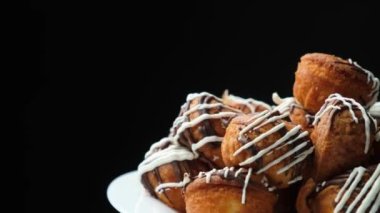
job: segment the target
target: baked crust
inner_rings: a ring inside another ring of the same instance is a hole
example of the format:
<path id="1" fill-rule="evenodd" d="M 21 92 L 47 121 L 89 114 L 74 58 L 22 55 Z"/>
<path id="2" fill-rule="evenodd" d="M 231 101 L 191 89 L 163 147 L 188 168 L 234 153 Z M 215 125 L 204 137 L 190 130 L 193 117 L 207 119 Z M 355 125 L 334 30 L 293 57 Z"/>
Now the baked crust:
<path id="1" fill-rule="evenodd" d="M 186 211 L 188 213 L 206 213 L 215 212 L 222 213 L 237 212 L 246 213 L 250 212 L 267 213 L 274 212 L 274 207 L 278 197 L 273 193 L 267 191 L 267 189 L 258 185 L 248 184 L 246 191 L 246 200 L 245 204 L 242 204 L 242 192 L 243 184 L 239 181 L 235 179 L 225 179 L 217 175 L 212 175 L 209 183 L 206 182 L 206 178 L 199 178 L 195 180 L 187 186 L 185 191 Z"/>
<path id="2" fill-rule="evenodd" d="M 366 135 L 365 134 L 365 126 L 363 116 L 359 110 L 354 110 L 355 115 L 359 120 L 358 124 L 354 122 L 349 109 L 343 109 L 333 113 L 329 111 L 322 116 L 311 135 L 311 138 L 314 144 L 315 149 L 313 171 L 313 176 L 316 181 L 322 181 L 326 179 L 339 174 L 347 170 L 356 166 L 362 165 L 368 161 L 370 156 L 370 152 L 366 153 L 364 152 L 365 148 Z M 374 124 L 371 122 L 370 133 L 370 150 L 372 146 L 374 138 Z"/>
<path id="3" fill-rule="evenodd" d="M 326 98 L 331 94 L 338 93 L 346 97 L 352 98 L 365 106 L 372 100 L 371 94 L 372 90 L 372 82 L 367 82 L 367 76 L 360 68 L 337 56 L 319 53 L 312 53 L 302 56 L 295 74 L 295 82 L 293 88 L 293 93 L 298 102 L 309 112 L 316 113 L 323 104 Z"/>
<path id="4" fill-rule="evenodd" d="M 267 132 L 275 126 L 281 123 L 285 123 L 285 127 L 281 130 L 268 135 L 248 149 L 245 149 L 235 156 L 234 153 L 242 147 L 246 143 L 243 143 L 238 139 L 240 131 L 252 122 L 252 115 L 240 115 L 232 120 L 227 129 L 222 145 L 222 154 L 223 160 L 226 166 L 241 166 L 241 163 L 255 155 L 265 148 L 269 147 L 279 140 L 291 129 L 296 126 L 293 124 L 282 120 L 267 124 L 262 126 L 256 130 L 246 132 L 246 141 L 251 141 L 263 134 Z M 278 171 L 288 165 L 292 161 L 294 156 L 289 156 L 266 170 L 262 173 L 268 178 L 270 184 L 275 186 L 278 188 L 286 188 L 290 185 L 289 182 L 299 176 L 308 176 L 309 171 L 304 169 L 310 162 L 310 158 L 308 158 L 291 168 L 287 171 L 279 174 Z M 254 171 L 258 171 L 285 154 L 294 148 L 297 143 L 290 145 L 285 145 L 278 149 L 273 149 L 271 153 L 262 156 L 261 158 L 254 162 L 242 167 L 253 168 Z M 312 146 L 311 143 L 304 148 Z M 308 140 L 306 135 L 304 140 Z"/>

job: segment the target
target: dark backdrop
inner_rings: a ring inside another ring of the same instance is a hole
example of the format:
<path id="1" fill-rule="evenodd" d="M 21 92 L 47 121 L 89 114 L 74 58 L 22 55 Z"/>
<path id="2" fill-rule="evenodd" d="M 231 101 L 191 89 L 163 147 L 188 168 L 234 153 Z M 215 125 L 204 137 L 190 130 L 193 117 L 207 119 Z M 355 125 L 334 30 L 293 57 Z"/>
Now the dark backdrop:
<path id="1" fill-rule="evenodd" d="M 25 212 L 114 212 L 105 197 L 106 187 L 112 179 L 126 172 L 135 170 L 151 143 L 166 135 L 188 92 L 207 91 L 219 95 L 227 88 L 233 93 L 245 97 L 252 97 L 270 102 L 271 93 L 276 90 L 283 96 L 291 95 L 294 73 L 300 56 L 308 52 L 324 52 L 352 58 L 379 75 L 380 68 L 379 49 L 379 9 L 374 5 L 358 3 L 334 4 L 318 2 L 308 5 L 295 5 L 272 3 L 229 3 L 179 2 L 142 2 L 137 5 L 106 2 L 96 3 L 57 3 L 32 1 L 24 4 L 18 27 L 22 32 L 19 36 L 20 52 L 22 65 L 18 98 L 19 108 L 20 134 L 24 139 Z"/>

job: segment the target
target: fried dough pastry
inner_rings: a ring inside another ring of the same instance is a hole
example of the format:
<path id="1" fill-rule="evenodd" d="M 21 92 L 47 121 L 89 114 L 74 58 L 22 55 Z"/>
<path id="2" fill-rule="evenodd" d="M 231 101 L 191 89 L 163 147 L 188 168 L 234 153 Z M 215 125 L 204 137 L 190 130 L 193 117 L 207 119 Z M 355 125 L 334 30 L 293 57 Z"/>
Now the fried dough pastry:
<path id="1" fill-rule="evenodd" d="M 278 188 L 286 188 L 290 185 L 298 181 L 302 180 L 309 170 L 305 169 L 311 159 L 310 157 L 314 148 L 308 137 L 308 132 L 302 130 L 301 125 L 296 125 L 281 119 L 288 116 L 287 112 L 282 114 L 280 109 L 276 108 L 270 111 L 264 111 L 260 113 L 252 115 L 240 115 L 232 120 L 227 129 L 226 134 L 222 143 L 222 154 L 223 160 L 226 166 L 239 166 L 253 169 L 253 172 L 257 175 L 265 175 L 270 184 Z"/>
<path id="2" fill-rule="evenodd" d="M 310 113 L 316 113 L 323 104 L 325 99 L 331 94 L 338 93 L 346 97 L 355 99 L 358 102 L 367 108 L 376 102 L 379 91 L 379 79 L 374 76 L 371 72 L 363 68 L 351 59 L 347 60 L 331 55 L 319 53 L 313 53 L 302 56 L 295 74 L 295 82 L 293 88 L 293 93 L 298 102 Z"/>
<path id="3" fill-rule="evenodd" d="M 321 181 L 331 177 L 363 163 L 369 160 L 376 129 L 376 122 L 360 104 L 353 99 L 343 97 L 338 94 L 331 94 L 328 98 L 318 113 L 316 114 L 314 122 L 315 128 L 311 136 L 312 141 L 315 147 L 314 163 L 313 168 L 313 176 L 316 181 Z"/>
<path id="4" fill-rule="evenodd" d="M 223 138 L 227 126 L 232 118 L 241 113 L 241 111 L 225 105 L 221 99 L 215 96 L 205 92 L 200 93 L 196 93 L 188 95 L 186 103 L 181 107 L 181 111 L 179 117 L 177 117 L 173 124 L 171 131 L 171 135 L 176 143 L 186 147 L 197 155 L 199 155 L 208 161 L 211 166 L 217 168 L 223 168 L 224 164 L 221 157 L 220 144 Z"/>
<path id="5" fill-rule="evenodd" d="M 167 205 L 181 212 L 185 212 L 185 205 L 182 193 L 182 188 L 189 180 L 188 176 L 195 175 L 202 171 L 208 170 L 210 168 L 205 164 L 197 159 L 195 155 L 184 147 L 173 144 L 173 141 L 169 138 L 165 138 L 160 141 L 152 145 L 150 150 L 146 153 L 145 160 L 139 165 L 138 172 L 141 177 L 141 181 L 144 187 L 153 197 L 157 198 Z"/>
<path id="6" fill-rule="evenodd" d="M 234 168 L 227 168 L 220 170 L 212 170 L 208 172 L 201 172 L 195 180 L 186 186 L 185 191 L 186 213 L 207 213 L 211 212 L 222 213 L 232 213 L 237 212 L 246 213 L 250 212 L 265 213 L 269 213 L 274 212 L 274 208 L 277 201 L 277 196 L 274 192 L 269 192 L 267 188 L 260 184 L 251 180 L 257 178 L 252 175 L 252 169 L 242 169 L 234 170 Z"/>
<path id="7" fill-rule="evenodd" d="M 296 206 L 298 212 L 303 213 L 326 213 L 357 212 L 365 212 L 374 213 L 379 212 L 380 208 L 380 164 L 367 168 L 361 167 L 357 167 L 350 171 L 326 181 L 315 183 L 313 179 L 309 179 L 302 187 L 298 194 Z"/>

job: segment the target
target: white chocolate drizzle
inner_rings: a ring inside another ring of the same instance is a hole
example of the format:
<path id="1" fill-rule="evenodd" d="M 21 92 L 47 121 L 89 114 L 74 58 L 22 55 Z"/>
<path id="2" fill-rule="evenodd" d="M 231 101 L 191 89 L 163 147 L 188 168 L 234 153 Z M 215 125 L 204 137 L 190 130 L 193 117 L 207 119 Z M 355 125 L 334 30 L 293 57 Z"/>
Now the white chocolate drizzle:
<path id="1" fill-rule="evenodd" d="M 222 99 L 218 98 L 215 96 L 206 92 L 200 93 L 195 93 L 187 95 L 187 102 L 182 106 L 181 115 L 176 118 L 171 129 L 171 134 L 173 138 L 173 142 L 176 144 L 180 144 L 181 137 L 188 129 L 198 125 L 207 120 L 221 119 L 221 122 L 226 122 L 236 115 L 241 112 L 240 110 L 230 107 L 222 103 Z M 198 158 L 199 153 L 196 151 L 208 143 L 221 142 L 223 138 L 216 135 L 208 135 L 211 133 L 205 133 L 204 137 L 198 141 L 182 141 L 182 145 L 191 146 L 190 147 Z M 200 99 L 198 104 L 192 106 L 190 102 L 197 98 L 201 98 Z M 191 120 L 189 116 L 197 111 L 200 115 Z M 212 109 L 216 109 L 218 113 L 210 114 L 206 111 Z M 207 103 L 210 101 L 215 101 L 211 103 Z"/>
<path id="2" fill-rule="evenodd" d="M 296 134 L 301 130 L 301 126 L 299 125 L 298 125 L 289 131 L 282 137 L 274 143 L 267 147 L 261 150 L 255 155 L 254 155 L 251 157 L 240 163 L 238 164 L 241 166 L 247 165 L 252 163 L 256 161 L 258 159 L 262 157 L 269 152 L 283 143 Z M 280 123 L 283 124 L 285 123 Z M 284 124 L 283 126 L 285 126 Z"/>
<path id="3" fill-rule="evenodd" d="M 308 139 L 308 132 L 302 130 L 301 125 L 297 125 L 288 131 L 280 138 L 268 146 L 257 151 L 250 157 L 239 163 L 240 166 L 245 166 L 253 163 L 267 155 L 271 155 L 276 150 L 282 149 L 286 146 L 292 147 L 290 150 L 263 166 L 255 174 L 259 174 L 263 173 L 272 167 L 285 160 L 291 158 L 291 161 L 283 167 L 278 170 L 276 174 L 281 174 L 306 159 L 306 157 L 313 153 L 314 148 Z M 289 115 L 292 104 L 296 104 L 295 103 L 293 98 L 280 99 L 278 95 L 274 92 L 273 97 L 274 101 L 279 104 L 270 111 L 268 110 L 261 112 L 252 116 L 248 123 L 238 134 L 238 140 L 244 143 L 233 154 L 234 157 L 240 154 L 244 151 L 251 148 L 264 139 L 273 134 L 280 131 L 282 129 L 286 129 L 285 122 L 280 121 Z M 254 131 L 270 123 L 274 123 L 275 125 L 265 132 L 261 133 L 250 141 L 247 140 L 247 136 L 245 134 L 249 131 Z M 301 176 L 296 178 L 302 178 Z"/>
<path id="4" fill-rule="evenodd" d="M 234 112 L 220 112 L 216 114 L 203 114 L 193 120 L 186 122 L 182 123 L 178 130 L 177 131 L 175 136 L 174 137 L 174 141 L 177 142 L 181 134 L 187 129 L 195 126 L 205 120 L 213 119 L 230 118 L 236 116 L 236 113 Z"/>
<path id="5" fill-rule="evenodd" d="M 245 204 L 246 200 L 246 189 L 248 185 L 252 172 L 252 168 L 249 168 L 248 170 L 248 174 L 246 175 L 243 188 L 242 195 L 242 201 L 241 199 L 242 204 Z"/>
<path id="6" fill-rule="evenodd" d="M 370 108 L 368 112 L 374 117 L 376 118 L 380 118 L 380 102 L 376 102 L 376 104 L 375 102 L 371 108 Z"/>
<path id="7" fill-rule="evenodd" d="M 198 154 L 197 150 L 203 146 L 208 143 L 221 142 L 222 142 L 223 138 L 224 137 L 212 136 L 207 136 L 205 137 L 196 143 L 192 144 L 191 146 L 192 150 L 197 157 L 200 155 Z M 216 155 L 215 157 L 217 157 Z"/>
<path id="8" fill-rule="evenodd" d="M 187 172 L 186 174 L 185 172 L 183 181 L 177 183 L 177 182 L 162 183 L 156 187 L 155 191 L 161 193 L 165 190 L 169 188 L 181 188 L 183 187 L 191 181 Z"/>
<path id="9" fill-rule="evenodd" d="M 289 181 L 288 180 L 288 185 L 289 185 L 293 184 L 302 180 L 304 178 L 301 176 L 297 176 L 297 177 Z"/>
<path id="10" fill-rule="evenodd" d="M 372 72 L 362 67 L 356 62 L 352 60 L 349 57 L 348 62 L 363 71 L 367 76 L 367 83 L 370 84 L 372 80 L 372 90 L 368 96 L 372 98 L 371 99 L 366 105 L 366 108 L 368 108 L 374 104 L 377 100 L 379 92 L 379 80 L 377 77 L 376 78 Z"/>
<path id="11" fill-rule="evenodd" d="M 167 144 L 168 144 L 172 143 L 172 139 L 170 137 L 166 137 L 164 138 L 163 138 L 159 141 L 155 143 L 152 144 L 148 152 L 146 152 L 145 157 L 146 158 L 153 154 L 153 153 L 158 151 Z"/>
<path id="12" fill-rule="evenodd" d="M 175 161 L 194 160 L 196 157 L 196 155 L 184 147 L 175 144 L 171 144 L 170 146 L 166 148 L 156 152 L 152 153 L 139 164 L 138 169 L 138 173 L 141 175 L 158 167 L 165 164 Z"/>
<path id="13" fill-rule="evenodd" d="M 380 203 L 380 164 L 378 164 L 375 170 L 365 184 L 360 190 L 359 194 L 357 194 L 355 198 L 348 207 L 346 211 L 348 213 L 352 211 L 360 202 L 360 204 L 357 208 L 356 212 L 367 212 L 368 208 L 370 213 L 375 213 L 379 209 Z M 343 186 L 340 190 L 335 199 L 336 206 L 333 213 L 339 213 L 345 206 L 347 202 L 351 197 L 353 192 L 358 189 L 360 183 L 366 171 L 365 167 L 356 167 L 350 174 L 348 178 Z"/>
<path id="14" fill-rule="evenodd" d="M 314 126 L 317 125 L 321 118 L 325 113 L 329 112 L 332 114 L 336 112 L 337 110 L 341 110 L 344 108 L 342 107 L 347 107 L 351 115 L 354 122 L 358 124 L 359 121 L 354 112 L 354 108 L 355 108 L 361 111 L 362 116 L 364 120 L 365 128 L 365 146 L 364 153 L 367 154 L 369 150 L 370 144 L 370 134 L 371 122 L 375 125 L 375 129 L 377 129 L 377 123 L 373 117 L 369 114 L 361 104 L 357 102 L 353 99 L 344 97 L 337 93 L 333 94 L 332 94 L 326 99 L 324 104 L 318 112 L 316 113 L 315 118 L 313 124 Z"/>

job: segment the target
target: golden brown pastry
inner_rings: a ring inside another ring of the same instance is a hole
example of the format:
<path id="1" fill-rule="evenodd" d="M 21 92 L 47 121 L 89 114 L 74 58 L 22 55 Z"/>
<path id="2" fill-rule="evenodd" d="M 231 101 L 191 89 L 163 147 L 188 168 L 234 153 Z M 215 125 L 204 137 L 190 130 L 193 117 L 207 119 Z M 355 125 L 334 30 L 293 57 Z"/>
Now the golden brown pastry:
<path id="1" fill-rule="evenodd" d="M 360 104 L 353 99 L 343 97 L 338 94 L 333 94 L 328 97 L 325 103 L 315 117 L 314 123 L 315 127 L 311 137 L 315 147 L 314 164 L 313 166 L 314 172 L 313 176 L 316 181 L 321 181 L 359 165 L 369 160 L 376 129 L 376 122 Z"/>
<path id="2" fill-rule="evenodd" d="M 146 153 L 145 160 L 141 162 L 138 168 L 138 173 L 140 174 L 142 183 L 145 188 L 153 197 L 157 198 L 167 205 L 181 212 L 185 212 L 185 205 L 182 193 L 182 188 L 189 180 L 189 176 L 193 176 L 197 174 L 201 171 L 204 171 L 210 169 L 204 163 L 197 159 L 194 154 L 184 147 L 173 144 L 172 138 L 163 138 L 162 140 L 152 145 L 151 149 Z"/>
<path id="3" fill-rule="evenodd" d="M 250 98 L 245 99 L 234 95 L 230 94 L 228 90 L 225 90 L 222 97 L 223 103 L 231 107 L 239 110 L 245 114 L 249 114 L 266 110 L 270 110 L 271 106 L 261 101 L 260 101 Z"/>
<path id="4" fill-rule="evenodd" d="M 258 175 L 266 175 L 270 184 L 278 188 L 285 188 L 294 183 L 303 179 L 310 170 L 305 169 L 311 159 L 310 157 L 314 149 L 309 139 L 307 131 L 303 131 L 301 125 L 296 125 L 286 121 L 281 120 L 289 115 L 288 113 L 282 113 L 282 108 L 276 108 L 270 111 L 264 111 L 260 113 L 252 115 L 240 115 L 232 120 L 227 129 L 226 134 L 222 143 L 222 154 L 223 160 L 226 166 L 239 166 L 249 168 L 253 168 L 253 172 Z"/>
<path id="5" fill-rule="evenodd" d="M 186 212 L 189 213 L 207 213 L 211 212 L 220 213 L 232 213 L 236 212 L 243 213 L 253 212 L 260 213 L 269 213 L 274 212 L 274 208 L 277 200 L 277 196 L 274 192 L 269 192 L 267 188 L 256 181 L 252 181 L 252 179 L 257 178 L 252 175 L 252 170 L 227 168 L 220 170 L 212 170 L 208 172 L 204 172 L 200 173 L 193 182 L 186 186 L 185 192 Z"/>
<path id="6" fill-rule="evenodd" d="M 331 94 L 338 93 L 346 97 L 352 98 L 367 108 L 376 102 L 379 90 L 379 80 L 369 71 L 363 68 L 351 60 L 345 60 L 335 56 L 321 53 L 312 53 L 302 56 L 295 74 L 295 82 L 293 88 L 293 93 L 298 102 L 310 113 L 316 113 L 323 104 L 326 98 Z"/>
<path id="7" fill-rule="evenodd" d="M 357 212 L 376 213 L 380 211 L 380 164 L 367 168 L 361 167 L 357 167 L 350 171 L 326 181 L 316 184 L 313 179 L 309 179 L 299 192 L 297 199 L 296 207 L 299 213 L 324 213 Z"/>
<path id="8" fill-rule="evenodd" d="M 191 150 L 196 154 L 207 160 L 212 167 L 219 168 L 223 168 L 224 164 L 221 157 L 220 145 L 226 130 L 227 126 L 232 118 L 243 112 L 223 104 L 223 101 L 215 96 L 205 92 L 200 93 L 196 93 L 188 95 L 187 102 L 183 105 L 179 117 L 174 122 L 171 132 L 171 136 L 175 142 L 184 146 Z"/>

